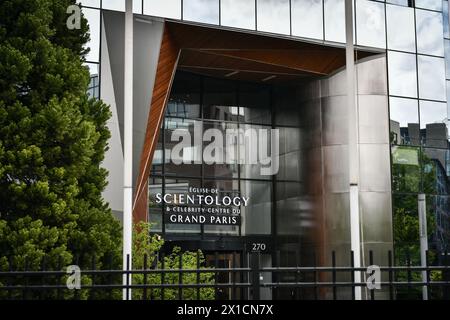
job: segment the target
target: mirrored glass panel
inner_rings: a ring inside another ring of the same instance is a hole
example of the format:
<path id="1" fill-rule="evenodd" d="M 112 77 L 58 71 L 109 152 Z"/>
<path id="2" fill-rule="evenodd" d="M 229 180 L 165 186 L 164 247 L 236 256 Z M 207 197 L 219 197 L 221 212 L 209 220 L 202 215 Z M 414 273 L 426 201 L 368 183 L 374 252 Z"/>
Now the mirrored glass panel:
<path id="1" fill-rule="evenodd" d="M 356 3 L 356 19 L 357 41 L 359 45 L 381 48 L 386 48 L 385 29 L 385 19 L 384 4 L 372 1 L 364 0 L 358 0 Z"/>
<path id="2" fill-rule="evenodd" d="M 450 38 L 449 27 L 449 14 L 448 1 L 443 1 L 443 15 L 444 33 L 444 37 L 446 38 Z"/>
<path id="3" fill-rule="evenodd" d="M 239 180 L 204 180 L 203 185 L 204 188 L 213 189 L 218 189 L 218 197 L 225 197 L 227 196 L 232 198 L 236 197 L 240 197 L 239 186 Z M 212 234 L 235 235 L 235 236 L 239 235 L 239 226 L 221 225 L 204 225 L 204 234 Z M 237 207 L 232 205 L 228 207 L 230 210 L 235 209 L 241 210 L 242 206 Z M 240 214 L 231 214 L 234 216 L 240 217 Z M 246 194 L 242 196 L 247 197 Z"/>
<path id="4" fill-rule="evenodd" d="M 443 58 L 438 58 L 426 56 L 418 56 L 419 88 L 419 97 L 423 99 L 428 99 L 435 100 L 446 101 L 445 67 L 445 62 Z"/>
<path id="5" fill-rule="evenodd" d="M 415 52 L 415 32 L 414 13 L 414 9 L 411 8 L 393 5 L 387 5 L 386 8 L 387 21 L 387 25 L 388 49 L 412 52 Z"/>
<path id="6" fill-rule="evenodd" d="M 242 235 L 270 234 L 271 232 L 272 195 L 272 182 L 256 181 L 241 181 L 241 192 L 242 196 L 249 197 L 249 202 L 247 206 L 242 208 L 242 224 L 241 231 Z"/>
<path id="7" fill-rule="evenodd" d="M 103 0 L 102 3 L 102 8 L 105 9 L 117 11 L 125 11 L 125 0 Z"/>
<path id="8" fill-rule="evenodd" d="M 239 117 L 240 121 L 248 123 L 270 124 L 271 122 L 270 91 L 270 86 L 259 85 L 248 83 L 243 83 L 239 85 Z"/>
<path id="9" fill-rule="evenodd" d="M 407 145 L 420 145 L 420 133 L 419 120 L 418 103 L 416 99 L 409 99 L 390 97 L 390 141 L 392 144 Z"/>
<path id="10" fill-rule="evenodd" d="M 166 108 L 166 116 L 172 117 L 191 118 L 201 118 L 201 109 L 200 105 L 201 97 L 201 78 L 193 74 L 181 72 L 176 74 L 176 81 L 173 83 L 168 104 Z"/>
<path id="11" fill-rule="evenodd" d="M 439 148 L 448 148 L 447 137 L 448 137 L 447 126 L 447 107 L 446 103 L 442 103 L 429 101 L 420 101 L 420 126 L 421 130 L 422 144 L 428 147 Z"/>
<path id="12" fill-rule="evenodd" d="M 163 223 L 162 219 L 163 215 L 163 205 L 157 203 L 156 194 L 163 192 L 163 187 L 162 178 L 156 177 L 150 177 L 149 180 L 148 192 L 149 202 L 149 221 L 151 224 L 151 231 L 156 232 L 162 232 L 163 227 Z"/>
<path id="13" fill-rule="evenodd" d="M 325 20 L 325 40 L 331 41 L 340 42 L 344 43 L 346 41 L 345 28 L 345 0 L 325 0 L 324 4 Z"/>
<path id="14" fill-rule="evenodd" d="M 418 202 L 417 195 L 397 194 L 393 194 L 392 197 L 393 234 L 394 238 L 395 258 L 395 265 L 406 265 L 410 260 L 420 263 L 420 254 L 418 249 L 420 246 L 419 234 L 418 207 Z M 407 226 L 408 230 L 415 230 L 418 232 L 405 232 L 405 226 Z"/>
<path id="15" fill-rule="evenodd" d="M 164 186 L 164 193 L 173 195 L 182 194 L 188 194 L 190 187 L 198 188 L 202 185 L 199 179 L 172 178 L 167 178 L 166 176 Z M 200 224 L 177 224 L 169 223 L 166 220 L 165 225 L 165 231 L 173 233 L 200 233 L 201 229 Z M 166 213 L 164 215 L 168 216 Z M 164 210 L 165 213 L 165 207 Z"/>
<path id="16" fill-rule="evenodd" d="M 90 49 L 89 53 L 86 56 L 86 61 L 91 62 L 99 62 L 100 42 L 100 10 L 95 9 L 83 8 L 82 12 L 88 21 L 89 26 L 90 40 L 85 46 Z"/>
<path id="17" fill-rule="evenodd" d="M 413 54 L 411 54 L 389 51 L 388 54 L 388 67 L 389 89 L 389 95 L 395 95 L 409 97 L 417 97 L 417 84 L 416 61 L 416 56 Z"/>
<path id="18" fill-rule="evenodd" d="M 209 119 L 231 121 L 237 121 L 239 113 L 237 102 L 237 87 L 235 83 L 230 81 L 212 78 L 205 78 L 204 84 L 203 105 L 203 115 L 205 119 Z"/>
<path id="19" fill-rule="evenodd" d="M 239 151 L 240 151 L 238 143 L 239 139 L 238 124 L 221 122 L 212 122 L 204 121 L 203 126 L 203 164 L 204 175 L 208 177 L 233 178 L 238 178 L 238 167 Z"/>
<path id="20" fill-rule="evenodd" d="M 447 173 L 447 165 L 449 157 L 449 149 L 431 148 L 423 148 L 422 159 L 422 173 L 423 189 L 424 193 L 429 194 L 448 194 L 448 189 L 449 183 Z M 428 208 L 428 202 L 427 205 Z"/>
<path id="21" fill-rule="evenodd" d="M 99 8 L 100 6 L 100 0 L 81 0 L 78 2 L 80 2 L 82 6 L 86 6 Z"/>
<path id="22" fill-rule="evenodd" d="M 442 0 L 415 0 L 415 4 L 417 8 L 421 8 L 440 11 L 442 10 Z"/>
<path id="23" fill-rule="evenodd" d="M 164 124 L 165 164 L 165 171 L 166 175 L 193 176 L 197 176 L 200 174 L 202 159 L 202 145 L 201 141 L 202 137 L 202 125 L 201 121 L 187 119 L 171 118 L 166 117 Z"/>
<path id="24" fill-rule="evenodd" d="M 144 0 L 144 14 L 147 15 L 177 19 L 181 19 L 181 0 L 166 0 L 162 1 L 158 0 Z"/>
<path id="25" fill-rule="evenodd" d="M 221 24 L 225 26 L 247 29 L 255 29 L 255 21 L 256 17 L 255 8 L 255 0 L 221 0 Z"/>
<path id="26" fill-rule="evenodd" d="M 90 81 L 87 93 L 90 97 L 99 99 L 100 89 L 99 66 L 99 64 L 88 63 L 87 65 L 89 69 L 90 75 Z"/>
<path id="27" fill-rule="evenodd" d="M 397 4 L 397 5 L 408 6 L 408 5 L 411 0 L 386 0 L 386 3 Z"/>
<path id="28" fill-rule="evenodd" d="M 443 35 L 443 30 L 442 13 L 438 12 L 434 12 L 425 10 L 416 10 L 416 18 L 417 40 L 417 47 L 418 53 L 440 56 L 444 56 Z"/>
<path id="29" fill-rule="evenodd" d="M 397 146 L 391 146 L 392 156 L 392 166 L 391 170 L 392 176 L 392 190 L 400 192 L 419 192 L 420 182 L 420 151 L 419 147 Z"/>
<path id="30" fill-rule="evenodd" d="M 219 0 L 183 0 L 183 19 L 186 20 L 204 23 L 215 24 L 219 24 Z"/>
<path id="31" fill-rule="evenodd" d="M 290 34 L 290 13 L 289 0 L 257 0 L 257 30 L 262 31 L 268 32 L 277 33 L 288 35 Z"/>
<path id="32" fill-rule="evenodd" d="M 266 180 L 271 179 L 271 175 L 266 174 L 264 168 L 269 169 L 272 165 L 274 169 L 276 165 L 273 161 L 274 155 L 272 158 L 271 141 L 272 136 L 271 134 L 271 126 L 252 125 L 246 124 L 239 127 L 242 131 L 239 137 L 239 156 L 241 165 L 240 168 L 240 177 L 246 179 L 261 179 Z"/>
<path id="33" fill-rule="evenodd" d="M 291 0 L 292 29 L 292 35 L 302 37 L 318 39 L 323 39 L 323 0 Z"/>
<path id="34" fill-rule="evenodd" d="M 446 73 L 446 79 L 450 79 L 450 40 L 445 39 L 445 55 Z"/>

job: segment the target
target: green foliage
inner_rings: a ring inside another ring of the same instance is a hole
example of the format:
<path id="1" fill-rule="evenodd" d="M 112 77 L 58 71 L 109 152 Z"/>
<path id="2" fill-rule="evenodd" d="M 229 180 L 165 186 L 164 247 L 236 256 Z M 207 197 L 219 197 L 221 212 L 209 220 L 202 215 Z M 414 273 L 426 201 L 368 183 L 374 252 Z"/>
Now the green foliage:
<path id="1" fill-rule="evenodd" d="M 147 257 L 147 269 L 163 267 L 162 261 L 158 258 L 158 254 L 165 242 L 157 235 L 150 235 L 150 224 L 141 222 L 135 226 L 133 237 L 133 269 L 140 270 L 145 270 L 145 257 Z M 171 254 L 164 257 L 164 269 L 168 269 L 172 270 L 179 269 L 181 258 L 182 269 L 197 269 L 197 255 L 199 255 L 199 268 L 207 270 L 204 257 L 201 251 L 195 252 L 181 252 L 180 248 L 175 247 Z M 163 284 L 179 284 L 179 272 L 169 272 L 165 274 Z M 164 291 L 164 300 L 175 300 L 179 299 L 179 292 L 177 288 L 166 288 Z M 200 288 L 200 300 L 210 300 L 214 299 L 214 288 Z M 193 300 L 197 299 L 197 289 L 193 288 L 185 288 L 182 293 L 183 300 Z M 199 284 L 214 284 L 214 273 L 206 272 L 201 272 Z M 193 284 L 197 283 L 197 276 L 195 272 L 193 273 L 184 273 L 181 277 L 183 284 Z M 149 284 L 161 284 L 161 273 L 148 273 L 146 283 Z M 160 289 L 148 289 L 147 296 L 148 299 L 161 299 L 162 293 Z M 134 274 L 132 280 L 133 284 L 144 284 L 144 274 Z M 133 292 L 133 299 L 144 299 L 143 290 L 134 289 Z"/>
<path id="2" fill-rule="evenodd" d="M 8 256 L 15 268 L 24 268 L 26 260 L 29 268 L 38 269 L 46 256 L 46 266 L 57 266 L 60 258 L 62 265 L 70 264 L 76 256 L 80 267 L 89 268 L 95 253 L 98 269 L 108 263 L 111 256 L 113 268 L 121 268 L 121 227 L 100 195 L 106 185 L 107 172 L 100 167 L 110 135 L 106 123 L 110 116 L 109 107 L 99 100 L 89 99 L 86 93 L 90 78 L 87 68 L 83 66 L 86 50 L 84 46 L 89 37 L 87 21 L 83 17 L 80 30 L 68 30 L 66 26 L 66 10 L 75 0 L 3 0 L 0 5 L 0 268 L 9 268 Z"/>

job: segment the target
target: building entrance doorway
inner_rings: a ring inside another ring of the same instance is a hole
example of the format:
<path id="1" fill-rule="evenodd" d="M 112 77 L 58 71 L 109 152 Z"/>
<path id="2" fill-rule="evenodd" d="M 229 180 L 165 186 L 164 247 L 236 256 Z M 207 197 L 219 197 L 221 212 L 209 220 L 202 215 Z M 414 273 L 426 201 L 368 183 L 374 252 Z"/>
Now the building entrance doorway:
<path id="1" fill-rule="evenodd" d="M 219 284 L 229 284 L 231 287 L 216 288 L 215 295 L 217 300 L 232 300 L 244 298 L 244 292 L 242 288 L 232 286 L 233 283 L 240 283 L 248 276 L 243 272 L 235 272 L 227 271 L 225 272 L 218 272 L 215 278 L 215 282 Z M 210 253 L 206 252 L 205 254 L 206 266 L 213 268 L 228 268 L 226 269 L 240 268 L 243 264 L 241 252 L 228 252 Z"/>

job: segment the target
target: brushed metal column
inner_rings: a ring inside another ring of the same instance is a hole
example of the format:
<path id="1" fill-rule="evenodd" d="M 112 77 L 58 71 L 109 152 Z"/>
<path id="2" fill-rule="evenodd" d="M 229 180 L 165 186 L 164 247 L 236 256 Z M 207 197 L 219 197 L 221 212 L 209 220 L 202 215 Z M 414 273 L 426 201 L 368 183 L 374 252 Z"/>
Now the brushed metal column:
<path id="1" fill-rule="evenodd" d="M 124 145 L 123 149 L 124 155 L 124 178 L 123 195 L 124 199 L 123 204 L 123 270 L 132 270 L 132 198 L 133 194 L 132 187 L 133 165 L 132 166 L 133 144 L 133 54 L 133 0 L 126 0 L 125 23 L 125 35 L 124 40 L 125 44 L 124 57 Z M 131 285 L 131 274 L 123 274 L 123 285 Z M 123 300 L 131 300 L 131 290 L 123 288 Z"/>
<path id="2" fill-rule="evenodd" d="M 359 159 L 358 136 L 358 113 L 356 97 L 355 61 L 353 31 L 353 0 L 345 0 L 345 7 L 346 43 L 346 87 L 348 115 L 348 145 L 349 159 L 348 157 L 349 173 L 350 205 L 350 219 L 351 249 L 354 254 L 354 265 L 356 269 L 361 266 L 361 250 L 360 227 L 359 189 Z M 361 286 L 355 287 L 355 300 L 361 300 Z M 355 283 L 361 282 L 361 271 L 355 272 Z"/>

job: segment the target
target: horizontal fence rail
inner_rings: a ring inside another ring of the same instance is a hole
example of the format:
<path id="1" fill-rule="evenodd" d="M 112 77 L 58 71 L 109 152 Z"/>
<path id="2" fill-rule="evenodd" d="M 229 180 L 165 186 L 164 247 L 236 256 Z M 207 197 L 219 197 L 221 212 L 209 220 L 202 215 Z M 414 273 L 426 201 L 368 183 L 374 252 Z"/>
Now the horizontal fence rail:
<path id="1" fill-rule="evenodd" d="M 337 265 L 335 252 L 331 256 L 331 266 L 282 266 L 277 258 L 274 265 L 266 266 L 262 263 L 261 254 L 256 252 L 243 255 L 238 268 L 235 253 L 230 264 L 224 267 L 218 263 L 217 253 L 211 266 L 201 266 L 200 255 L 197 255 L 196 268 L 183 266 L 181 252 L 177 265 L 165 266 L 163 258 L 160 262 L 157 255 L 150 257 L 145 256 L 143 268 L 130 270 L 97 269 L 94 258 L 90 268 L 73 271 L 76 265 L 71 265 L 71 269 L 59 266 L 53 270 L 42 263 L 40 270 L 29 270 L 27 261 L 20 269 L 14 269 L 11 264 L 7 270 L 0 270 L 0 300 L 67 299 L 122 299 L 122 290 L 126 290 L 130 299 L 149 300 L 218 300 L 303 299 L 307 300 L 324 299 L 355 299 L 355 290 L 361 290 L 363 299 L 369 300 L 422 299 L 450 299 L 450 270 L 447 253 L 441 254 L 445 265 L 429 265 L 428 260 L 424 266 L 412 265 L 410 257 L 405 260 L 405 265 L 393 265 L 392 253 L 388 252 L 388 265 L 377 266 L 370 251 L 369 265 L 357 268 L 353 264 L 353 253 L 350 253 L 350 266 Z M 131 283 L 122 284 L 123 275 L 131 276 Z M 362 281 L 355 282 L 355 273 L 360 273 Z"/>

